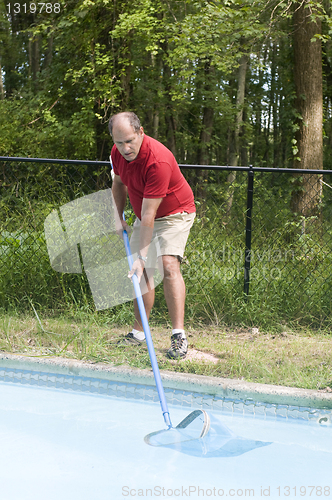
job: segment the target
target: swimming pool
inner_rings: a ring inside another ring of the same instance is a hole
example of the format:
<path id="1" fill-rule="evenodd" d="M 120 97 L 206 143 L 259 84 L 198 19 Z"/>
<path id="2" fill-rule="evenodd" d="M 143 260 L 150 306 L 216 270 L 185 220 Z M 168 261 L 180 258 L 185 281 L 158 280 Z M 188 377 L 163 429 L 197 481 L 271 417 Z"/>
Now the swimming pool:
<path id="1" fill-rule="evenodd" d="M 273 499 L 332 498 L 332 439 L 331 410 L 295 407 L 213 397 L 209 395 L 173 389 L 166 389 L 172 421 L 175 425 L 194 408 L 203 408 L 220 419 L 237 437 L 237 446 L 227 446 L 219 457 L 194 456 L 171 449 L 150 447 L 144 441 L 144 436 L 150 432 L 165 428 L 155 387 L 151 386 L 84 376 L 48 372 L 41 370 L 23 370 L 0 365 L 0 500 L 86 500 L 137 498 L 268 498 Z"/>

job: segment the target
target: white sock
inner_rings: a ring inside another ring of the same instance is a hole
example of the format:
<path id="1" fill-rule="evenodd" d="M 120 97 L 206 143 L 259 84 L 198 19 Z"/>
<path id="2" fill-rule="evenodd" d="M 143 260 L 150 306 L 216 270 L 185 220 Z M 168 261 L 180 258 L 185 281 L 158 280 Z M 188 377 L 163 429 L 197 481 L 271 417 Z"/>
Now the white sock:
<path id="1" fill-rule="evenodd" d="M 131 333 L 133 334 L 133 335 L 136 339 L 141 341 L 145 339 L 145 335 L 144 332 L 137 330 L 133 328 Z"/>
<path id="2" fill-rule="evenodd" d="M 186 338 L 185 331 L 182 329 L 173 329 L 172 331 L 172 335 L 177 334 L 183 334 L 180 336 L 184 339 Z"/>

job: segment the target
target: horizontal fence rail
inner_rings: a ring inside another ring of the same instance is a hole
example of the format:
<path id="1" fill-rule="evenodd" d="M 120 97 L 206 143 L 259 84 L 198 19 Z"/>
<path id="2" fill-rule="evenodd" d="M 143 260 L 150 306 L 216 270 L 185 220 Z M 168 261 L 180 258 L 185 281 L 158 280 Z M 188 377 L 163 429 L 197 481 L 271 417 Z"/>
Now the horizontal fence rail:
<path id="1" fill-rule="evenodd" d="M 332 170 L 303 169 L 287 168 L 269 167 L 241 166 L 229 166 L 207 165 L 185 164 L 179 164 L 181 169 L 213 170 L 232 171 L 250 171 L 263 172 L 286 173 L 325 174 L 332 174 Z M 80 160 L 60 159 L 38 158 L 14 157 L 0 156 L 0 162 L 48 163 L 54 164 L 75 165 L 88 165 L 109 167 L 110 163 L 106 161 L 92 160 Z"/>
<path id="2" fill-rule="evenodd" d="M 332 171 L 276 168 L 245 166 L 185 165 L 179 165 L 194 192 L 197 211 L 197 217 L 189 238 L 183 270 L 187 286 L 187 312 L 206 319 L 219 315 L 225 321 L 254 321 L 261 314 L 269 315 L 276 321 L 285 322 L 290 321 L 323 323 L 331 314 L 332 257 Z M 43 222 L 51 211 L 76 198 L 111 186 L 110 165 L 104 161 L 0 157 L 0 307 L 7 308 L 13 305 L 24 307 L 32 302 L 51 309 L 61 309 L 72 300 L 91 300 L 85 276 L 61 275 L 50 269 L 43 231 Z M 205 307 L 196 307 L 197 294 L 205 296 Z M 129 222 L 133 222 L 134 216 L 128 204 L 126 215 Z M 161 299 L 157 293 L 157 305 Z"/>

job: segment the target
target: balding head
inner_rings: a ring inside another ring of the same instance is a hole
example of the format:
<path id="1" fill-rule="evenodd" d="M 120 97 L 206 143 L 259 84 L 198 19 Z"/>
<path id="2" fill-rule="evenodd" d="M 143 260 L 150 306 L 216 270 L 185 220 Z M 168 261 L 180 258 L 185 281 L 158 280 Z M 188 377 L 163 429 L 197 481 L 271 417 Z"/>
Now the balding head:
<path id="1" fill-rule="evenodd" d="M 123 112 L 112 116 L 109 123 L 109 129 L 116 147 L 122 156 L 129 162 L 135 160 L 140 150 L 144 136 L 144 131 L 137 116 L 133 113 L 129 112 Z"/>
<path id="2" fill-rule="evenodd" d="M 141 126 L 140 120 L 136 114 L 132 112 L 122 112 L 111 116 L 111 117 L 109 121 L 109 131 L 112 136 L 113 136 L 113 129 L 115 125 L 124 122 L 126 122 L 130 124 L 136 133 L 139 133 Z"/>

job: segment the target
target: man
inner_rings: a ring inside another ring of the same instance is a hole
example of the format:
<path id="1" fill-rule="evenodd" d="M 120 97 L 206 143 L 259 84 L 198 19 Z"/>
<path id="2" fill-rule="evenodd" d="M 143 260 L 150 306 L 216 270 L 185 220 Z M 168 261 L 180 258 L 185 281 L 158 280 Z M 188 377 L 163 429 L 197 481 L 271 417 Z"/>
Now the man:
<path id="1" fill-rule="evenodd" d="M 195 217 L 195 206 L 192 190 L 183 176 L 172 153 L 159 142 L 145 134 L 138 117 L 133 112 L 123 112 L 112 116 L 109 122 L 109 130 L 114 142 L 111 153 L 114 175 L 112 189 L 114 200 L 121 218 L 122 228 L 131 231 L 122 216 L 128 194 L 136 217 L 131 238 L 132 253 L 137 252 L 138 257 L 134 262 L 128 276 L 130 277 L 135 273 L 140 281 L 143 274 L 151 284 L 143 296 L 144 303 L 148 319 L 154 302 L 153 270 L 147 261 L 149 246 L 153 238 L 158 237 L 159 251 L 158 259 L 161 260 L 164 278 L 164 293 L 172 324 L 171 346 L 167 355 L 174 359 L 186 357 L 188 345 L 184 329 L 185 285 L 181 272 L 180 266 L 189 232 Z M 145 339 L 137 304 L 134 300 L 135 318 L 133 329 L 125 338 L 125 343 L 141 344 Z"/>

